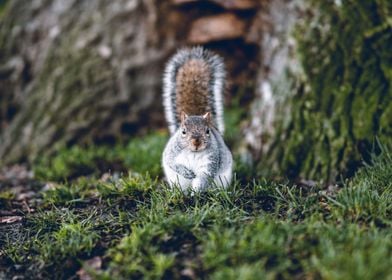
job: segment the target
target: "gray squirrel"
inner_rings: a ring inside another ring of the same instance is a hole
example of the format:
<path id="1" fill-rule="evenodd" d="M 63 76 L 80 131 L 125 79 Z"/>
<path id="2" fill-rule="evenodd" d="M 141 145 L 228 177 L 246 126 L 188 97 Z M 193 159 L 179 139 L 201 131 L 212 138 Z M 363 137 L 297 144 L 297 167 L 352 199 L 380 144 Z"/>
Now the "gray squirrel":
<path id="1" fill-rule="evenodd" d="M 226 146 L 222 137 L 224 132 L 223 111 L 223 94 L 225 79 L 225 71 L 222 59 L 218 56 L 200 47 L 181 49 L 170 59 L 166 66 L 163 82 L 163 102 L 166 118 L 171 136 L 163 152 L 162 163 L 166 178 L 170 185 L 176 185 L 185 190 L 203 191 L 210 186 L 227 187 L 232 181 L 232 154 Z"/>

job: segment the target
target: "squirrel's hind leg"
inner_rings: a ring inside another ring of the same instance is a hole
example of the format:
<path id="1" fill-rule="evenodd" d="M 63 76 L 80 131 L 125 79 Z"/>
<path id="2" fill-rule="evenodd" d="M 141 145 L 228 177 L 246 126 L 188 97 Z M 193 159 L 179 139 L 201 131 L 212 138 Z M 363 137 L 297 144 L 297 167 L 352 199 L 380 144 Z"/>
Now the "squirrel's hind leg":
<path id="1" fill-rule="evenodd" d="M 216 175 L 214 179 L 214 183 L 218 186 L 223 186 L 221 187 L 226 188 L 231 184 L 233 175 L 232 172 L 232 166 L 230 163 L 230 165 Z"/>

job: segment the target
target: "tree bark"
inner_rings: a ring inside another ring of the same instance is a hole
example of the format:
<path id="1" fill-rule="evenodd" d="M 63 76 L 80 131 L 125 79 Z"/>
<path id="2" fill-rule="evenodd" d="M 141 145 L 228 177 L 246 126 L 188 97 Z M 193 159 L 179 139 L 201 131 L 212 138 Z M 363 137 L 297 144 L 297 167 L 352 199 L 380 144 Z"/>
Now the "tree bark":
<path id="1" fill-rule="evenodd" d="M 162 66 L 168 55 L 174 51 L 177 41 L 174 26 L 180 18 L 173 18 L 168 4 L 153 0 L 133 1 L 106 1 L 47 0 L 43 1 L 8 1 L 1 19 L 0 43 L 1 49 L 0 60 L 1 64 L 0 73 L 1 102 L 0 115 L 1 128 L 0 137 L 0 157 L 4 163 L 18 161 L 25 159 L 32 160 L 38 155 L 56 150 L 59 146 L 94 141 L 110 141 L 131 135 L 142 128 L 152 127 L 163 124 L 159 102 Z M 167 20 L 162 21 L 161 12 L 167 16 Z"/>
<path id="2" fill-rule="evenodd" d="M 251 101 L 251 108 L 243 134 L 245 155 L 263 175 L 274 173 L 294 178 L 300 177 L 333 181 L 341 174 L 351 175 L 364 159 L 368 160 L 375 135 L 382 141 L 388 141 L 392 133 L 390 122 L 392 118 L 391 67 L 391 1 L 381 0 L 370 4 L 365 2 L 317 0 L 308 2 L 299 0 L 254 1 L 132 0 L 107 1 L 47 0 L 35 1 L 9 0 L 0 14 L 0 152 L 1 164 L 25 160 L 32 162 L 37 156 L 50 153 L 63 146 L 93 142 L 110 142 L 131 137 L 136 132 L 164 126 L 161 101 L 161 77 L 164 63 L 177 48 L 184 45 L 203 44 L 224 56 L 231 86 L 227 100 L 240 99 L 240 105 L 246 108 Z"/>
<path id="3" fill-rule="evenodd" d="M 279 174 L 293 178 L 322 179 L 326 182 L 333 182 L 342 175 L 349 176 L 365 161 L 369 160 L 372 152 L 377 152 L 376 139 L 386 142 L 390 141 L 392 134 L 391 124 L 392 116 L 392 55 L 390 51 L 392 36 L 390 21 L 392 9 L 390 1 L 363 2 L 318 0 L 287 11 L 286 18 L 276 12 L 291 8 L 287 3 L 280 7 L 279 1 L 271 3 L 268 19 L 271 28 L 264 31 L 264 43 L 261 50 L 265 67 L 260 68 L 256 97 L 246 138 L 254 159 L 258 161 L 260 170 L 274 170 Z"/>

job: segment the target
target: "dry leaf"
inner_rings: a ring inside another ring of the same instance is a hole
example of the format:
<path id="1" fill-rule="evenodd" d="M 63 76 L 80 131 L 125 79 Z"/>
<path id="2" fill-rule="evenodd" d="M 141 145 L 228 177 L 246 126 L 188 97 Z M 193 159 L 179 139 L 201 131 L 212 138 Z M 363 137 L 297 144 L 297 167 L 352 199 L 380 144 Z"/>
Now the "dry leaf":
<path id="1" fill-rule="evenodd" d="M 0 224 L 8 224 L 18 222 L 22 220 L 24 218 L 21 216 L 2 216 L 4 217 L 0 217 Z"/>

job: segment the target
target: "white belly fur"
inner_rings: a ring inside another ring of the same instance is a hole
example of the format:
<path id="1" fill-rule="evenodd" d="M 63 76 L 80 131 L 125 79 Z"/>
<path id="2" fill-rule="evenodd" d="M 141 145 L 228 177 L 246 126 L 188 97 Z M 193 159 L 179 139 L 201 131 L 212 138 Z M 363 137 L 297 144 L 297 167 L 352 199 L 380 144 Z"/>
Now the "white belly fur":
<path id="1" fill-rule="evenodd" d="M 196 174 L 196 178 L 200 176 L 205 176 L 205 172 L 207 171 L 207 167 L 210 162 L 208 158 L 208 153 L 204 152 L 197 152 L 183 151 L 177 156 L 175 160 L 176 164 L 182 164 L 190 170 Z M 170 184 L 177 184 L 181 189 L 185 190 L 192 187 L 192 180 L 187 179 L 175 172 L 169 167 L 164 165 L 164 169 L 167 179 Z M 214 184 L 225 188 L 231 183 L 232 177 L 232 163 L 230 160 L 230 163 L 225 165 L 224 164 L 225 168 L 218 171 L 217 175 L 214 178 Z"/>

